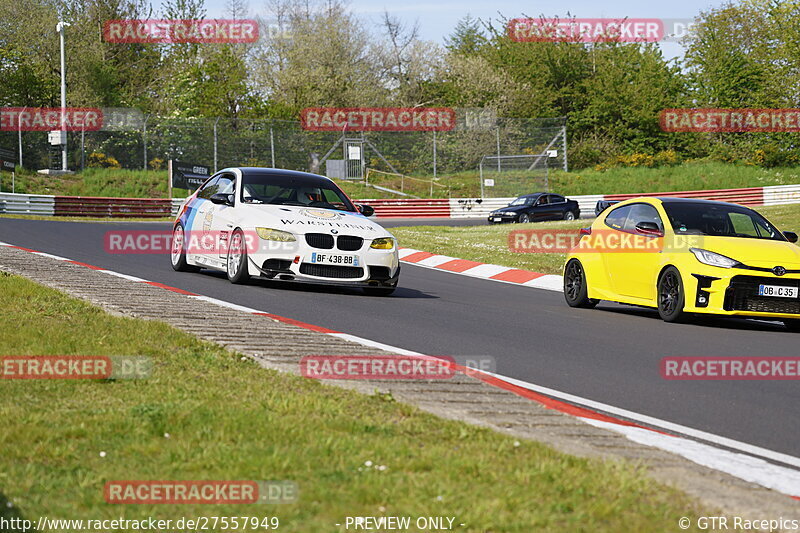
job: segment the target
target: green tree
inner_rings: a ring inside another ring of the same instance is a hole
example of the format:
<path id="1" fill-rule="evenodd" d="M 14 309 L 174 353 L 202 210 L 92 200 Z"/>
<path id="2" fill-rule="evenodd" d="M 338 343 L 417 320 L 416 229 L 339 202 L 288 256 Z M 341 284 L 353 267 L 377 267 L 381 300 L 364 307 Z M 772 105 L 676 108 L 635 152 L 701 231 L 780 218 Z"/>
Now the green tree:
<path id="1" fill-rule="evenodd" d="M 744 4 L 736 5 L 728 4 L 701 14 L 696 29 L 686 40 L 687 50 L 685 57 L 685 64 L 688 70 L 695 99 L 701 105 L 721 107 L 745 107 L 769 104 L 767 81 L 771 75 L 775 75 L 775 65 L 771 65 L 773 53 L 770 49 L 769 21 L 766 13 L 752 5 Z"/>
<path id="2" fill-rule="evenodd" d="M 473 17 L 469 13 L 458 21 L 454 31 L 445 40 L 445 47 L 450 53 L 469 56 L 478 54 L 487 42 L 480 20 Z"/>

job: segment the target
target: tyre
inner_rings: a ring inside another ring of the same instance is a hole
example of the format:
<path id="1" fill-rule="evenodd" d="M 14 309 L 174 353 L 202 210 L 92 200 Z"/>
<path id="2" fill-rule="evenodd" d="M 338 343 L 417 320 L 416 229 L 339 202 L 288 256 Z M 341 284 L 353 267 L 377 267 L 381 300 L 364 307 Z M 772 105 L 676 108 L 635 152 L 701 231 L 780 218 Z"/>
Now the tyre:
<path id="1" fill-rule="evenodd" d="M 684 310 L 685 300 L 685 293 L 681 277 L 679 271 L 674 267 L 670 266 L 663 272 L 658 281 L 657 290 L 658 312 L 662 319 L 667 322 L 680 322 L 685 316 Z"/>
<path id="2" fill-rule="evenodd" d="M 575 220 L 576 218 L 575 213 L 572 211 L 567 211 L 564 215 L 563 219 L 569 221 Z"/>
<path id="3" fill-rule="evenodd" d="M 526 213 L 522 213 L 519 217 L 519 223 L 528 223 L 532 220 L 530 220 L 530 216 Z"/>
<path id="4" fill-rule="evenodd" d="M 247 253 L 243 231 L 237 228 L 233 233 L 230 240 L 226 264 L 227 276 L 230 282 L 236 284 L 245 284 L 250 278 L 247 265 Z"/>
<path id="5" fill-rule="evenodd" d="M 388 296 L 394 293 L 396 289 L 396 286 L 392 286 L 390 287 L 364 287 L 363 290 L 366 295 L 371 296 Z"/>
<path id="6" fill-rule="evenodd" d="M 800 332 L 800 319 L 783 319 L 783 323 L 788 330 L 792 332 Z"/>
<path id="7" fill-rule="evenodd" d="M 194 265 L 189 265 L 186 259 L 186 252 L 185 233 L 182 225 L 179 221 L 174 228 L 173 231 L 170 256 L 172 267 L 175 271 L 184 272 L 196 272 L 200 271 L 200 268 Z"/>
<path id="8" fill-rule="evenodd" d="M 600 300 L 588 298 L 588 288 L 585 273 L 579 260 L 573 259 L 566 264 L 564 278 L 564 294 L 566 302 L 570 307 L 581 308 L 594 308 Z"/>

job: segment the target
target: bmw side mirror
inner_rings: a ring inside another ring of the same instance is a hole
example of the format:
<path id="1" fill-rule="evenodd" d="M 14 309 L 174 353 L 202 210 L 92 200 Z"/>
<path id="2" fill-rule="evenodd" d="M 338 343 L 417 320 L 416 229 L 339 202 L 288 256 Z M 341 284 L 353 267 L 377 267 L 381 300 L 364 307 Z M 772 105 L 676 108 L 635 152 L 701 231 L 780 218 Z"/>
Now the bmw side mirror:
<path id="1" fill-rule="evenodd" d="M 663 232 L 659 228 L 658 224 L 654 222 L 643 221 L 638 223 L 635 227 L 638 232 L 645 235 L 663 237 Z"/>
<path id="2" fill-rule="evenodd" d="M 358 204 L 356 206 L 359 212 L 363 215 L 367 217 L 374 215 L 374 208 L 368 205 Z"/>
<path id="3" fill-rule="evenodd" d="M 209 198 L 212 203 L 220 205 L 233 206 L 233 194 L 216 193 Z"/>
<path id="4" fill-rule="evenodd" d="M 789 231 L 786 231 L 782 234 L 786 237 L 789 242 L 793 243 L 797 243 L 798 241 L 798 237 L 797 233 Z"/>

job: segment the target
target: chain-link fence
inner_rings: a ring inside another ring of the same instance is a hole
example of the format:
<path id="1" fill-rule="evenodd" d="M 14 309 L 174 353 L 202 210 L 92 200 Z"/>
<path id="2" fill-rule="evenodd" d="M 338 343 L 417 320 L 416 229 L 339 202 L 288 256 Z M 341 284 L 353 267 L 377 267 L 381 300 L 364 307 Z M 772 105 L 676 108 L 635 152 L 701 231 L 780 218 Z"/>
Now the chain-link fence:
<path id="1" fill-rule="evenodd" d="M 401 174 L 428 178 L 468 171 L 477 173 L 479 163 L 484 156 L 538 154 L 555 149 L 558 156 L 550 160 L 551 168 L 567 168 L 565 118 L 541 119 L 515 119 L 495 118 L 489 123 L 470 124 L 462 122 L 452 131 L 376 132 L 320 132 L 303 130 L 297 121 L 214 118 L 169 118 L 146 116 L 139 129 L 124 131 L 71 131 L 67 134 L 68 166 L 72 171 L 94 166 L 118 165 L 127 169 L 164 169 L 169 158 L 188 161 L 218 169 L 233 166 L 265 166 L 326 173 L 326 162 L 353 158 L 347 147 L 360 142 L 361 169 L 356 169 L 360 175 L 346 177 L 362 177 L 368 168 Z M 1 131 L 0 147 L 22 152 L 22 167 L 32 170 L 50 168 L 51 151 L 46 132 Z"/>

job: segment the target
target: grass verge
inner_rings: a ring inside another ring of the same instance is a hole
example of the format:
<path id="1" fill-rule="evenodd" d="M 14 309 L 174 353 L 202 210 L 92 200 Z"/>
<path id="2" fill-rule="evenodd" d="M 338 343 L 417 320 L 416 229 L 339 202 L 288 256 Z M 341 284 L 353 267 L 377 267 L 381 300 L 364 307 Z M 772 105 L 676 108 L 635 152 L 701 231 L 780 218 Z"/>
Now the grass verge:
<path id="1" fill-rule="evenodd" d="M 520 229 L 575 229 L 588 226 L 593 222 L 588 220 L 569 222 L 557 222 L 449 227 L 445 226 L 414 226 L 391 228 L 391 232 L 397 237 L 401 246 L 468 260 L 501 265 L 549 274 L 560 274 L 565 260 L 566 254 L 532 253 L 515 253 L 508 248 L 508 233 Z M 773 222 L 779 229 L 791 231 L 800 231 L 800 204 L 764 207 L 757 209 Z"/>
<path id="2" fill-rule="evenodd" d="M 520 442 L 492 431 L 434 417 L 380 395 L 367 396 L 264 369 L 229 352 L 160 323 L 110 315 L 96 307 L 16 276 L 0 273 L 0 331 L 0 350 L 3 354 L 142 355 L 154 359 L 155 369 L 151 379 L 110 381 L 0 380 L 0 415 L 4 425 L 0 437 L 0 501 L 13 504 L 0 508 L 0 516 L 79 518 L 176 518 L 184 516 L 279 516 L 284 531 L 333 531 L 346 515 L 455 516 L 463 531 L 673 531 L 681 515 L 697 516 L 699 509 L 683 495 L 653 482 L 629 464 L 574 458 L 533 442 Z M 106 480 L 293 480 L 300 485 L 300 501 L 283 506 L 109 505 L 103 501 L 103 487 Z M 382 471 L 364 466 L 366 461 L 389 467 Z"/>

